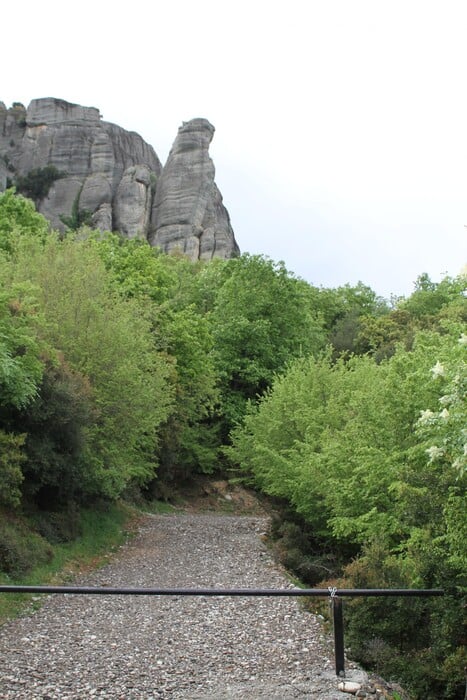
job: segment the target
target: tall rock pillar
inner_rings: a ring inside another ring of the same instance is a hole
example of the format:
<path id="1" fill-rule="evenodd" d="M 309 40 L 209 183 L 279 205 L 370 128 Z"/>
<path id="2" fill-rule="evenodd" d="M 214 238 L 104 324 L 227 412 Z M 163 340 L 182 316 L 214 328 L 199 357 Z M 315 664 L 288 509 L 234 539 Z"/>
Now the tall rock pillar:
<path id="1" fill-rule="evenodd" d="M 239 251 L 230 222 L 228 213 L 222 202 L 222 197 L 214 181 L 215 173 L 214 165 L 209 155 L 209 146 L 214 134 L 214 128 L 206 119 L 198 118 L 182 124 L 158 182 L 152 212 L 148 239 L 151 245 L 160 247 L 165 252 L 179 250 L 193 260 L 201 259 L 208 260 L 214 257 L 229 258 L 237 256 Z"/>

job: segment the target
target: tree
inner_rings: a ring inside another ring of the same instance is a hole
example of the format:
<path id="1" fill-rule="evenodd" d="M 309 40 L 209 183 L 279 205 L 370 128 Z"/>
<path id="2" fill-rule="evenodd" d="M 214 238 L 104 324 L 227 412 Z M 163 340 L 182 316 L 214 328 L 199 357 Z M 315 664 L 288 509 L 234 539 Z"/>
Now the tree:
<path id="1" fill-rule="evenodd" d="M 92 391 L 88 380 L 65 364 L 64 358 L 59 356 L 56 361 L 46 363 L 42 381 L 35 398 L 28 406 L 11 414 L 9 422 L 13 425 L 20 425 L 24 433 L 23 495 L 29 502 L 34 501 L 44 508 L 54 510 L 66 504 L 79 502 L 86 494 L 84 485 L 92 479 L 92 475 L 88 473 L 88 466 L 84 458 L 87 433 L 96 417 L 92 404 Z"/>
<path id="2" fill-rule="evenodd" d="M 405 300 L 401 300 L 400 304 L 401 308 L 408 310 L 414 317 L 419 318 L 426 316 L 434 316 L 438 314 L 442 307 L 450 302 L 461 291 L 461 287 L 465 288 L 465 280 L 463 285 L 459 284 L 460 280 L 456 283 L 452 278 L 446 277 L 439 283 L 432 282 L 432 281 L 427 273 L 422 273 L 416 280 L 414 292 Z"/>
<path id="3" fill-rule="evenodd" d="M 16 507 L 20 505 L 21 499 L 21 485 L 23 481 L 23 475 L 21 467 L 25 459 L 23 448 L 25 437 L 23 434 L 14 434 L 8 433 L 0 429 L 0 506 Z"/>
<path id="4" fill-rule="evenodd" d="M 379 659 L 381 673 L 405 679 L 413 691 L 430 698 L 454 698 L 464 685 L 461 631 L 458 624 L 459 596 L 465 589 L 467 518 L 465 511 L 466 396 L 467 378 L 465 325 L 444 320 L 438 332 L 418 332 L 409 351 L 401 344 L 391 358 L 377 364 L 372 357 L 356 357 L 332 363 L 329 358 L 300 360 L 292 364 L 284 375 L 275 379 L 271 390 L 246 416 L 243 424 L 234 431 L 230 454 L 264 492 L 287 500 L 321 538 L 337 550 L 352 545 L 355 560 L 345 569 L 341 587 L 441 587 L 448 593 L 430 618 L 423 603 L 410 609 L 411 627 L 404 618 L 409 613 L 402 605 L 389 608 L 378 601 L 349 611 L 349 639 L 356 657 L 367 659 L 371 656 L 369 629 L 377 628 L 382 654 Z"/>
<path id="5" fill-rule="evenodd" d="M 195 471 L 210 472 L 216 466 L 217 452 L 216 431 L 209 422 L 219 398 L 212 357 L 213 343 L 208 322 L 204 314 L 199 313 L 193 303 L 193 296 L 190 283 L 197 267 L 185 259 L 160 254 L 145 243 L 138 241 L 125 241 L 112 235 L 96 240 L 96 247 L 112 278 L 116 292 L 126 299 L 132 299 L 141 305 L 151 325 L 154 347 L 167 358 L 170 365 L 169 381 L 173 392 L 174 401 L 170 415 L 160 432 L 158 478 L 168 482 L 183 478 Z"/>
<path id="6" fill-rule="evenodd" d="M 17 507 L 21 500 L 21 485 L 24 478 L 22 467 L 26 459 L 24 445 L 26 436 L 24 425 L 12 422 L 12 416 L 16 411 L 24 409 L 34 401 L 38 394 L 44 371 L 44 367 L 41 355 L 47 351 L 46 345 L 38 339 L 37 334 L 40 327 L 40 321 L 31 286 L 26 284 L 8 288 L 4 278 L 0 283 L 0 504 Z"/>
<path id="7" fill-rule="evenodd" d="M 158 353 L 153 344 L 150 323 L 136 299 L 123 299 L 112 291 L 111 280 L 91 241 L 63 240 L 50 237 L 45 245 L 31 246 L 30 241 L 18 247 L 13 273 L 17 280 L 32 279 L 37 286 L 39 303 L 47 322 L 44 332 L 49 343 L 63 353 L 70 367 L 89 381 L 94 417 L 92 425 L 86 428 L 83 457 L 88 467 L 82 487 L 85 493 L 117 497 L 131 481 L 142 484 L 153 478 L 157 467 L 155 454 L 160 426 L 167 420 L 172 404 L 172 391 L 168 381 L 170 365 L 162 353 Z"/>
<path id="8" fill-rule="evenodd" d="M 0 406 L 22 407 L 31 401 L 37 393 L 37 389 L 42 377 L 43 365 L 39 355 L 45 346 L 36 337 L 39 318 L 36 313 L 36 305 L 31 298 L 32 287 L 26 283 L 14 286 L 11 290 L 3 289 L 0 282 Z"/>
<path id="9" fill-rule="evenodd" d="M 18 192 L 33 200 L 37 204 L 46 197 L 53 183 L 57 180 L 64 177 L 67 174 L 60 172 L 54 165 L 48 165 L 42 168 L 36 168 L 30 171 L 25 175 L 16 177 L 15 185 Z"/>
<path id="10" fill-rule="evenodd" d="M 222 396 L 222 409 L 225 416 L 223 432 L 224 438 L 236 422 L 241 420 L 244 414 L 247 400 L 255 400 L 270 387 L 276 373 L 282 371 L 294 357 L 318 351 L 325 343 L 321 324 L 310 306 L 309 285 L 289 274 L 282 263 L 277 264 L 263 257 L 243 255 L 238 258 L 227 261 L 217 278 L 220 282 L 210 316 L 214 343 L 213 357 L 220 380 Z"/>
<path id="11" fill-rule="evenodd" d="M 19 238 L 30 237 L 35 238 L 43 242 L 46 240 L 49 232 L 49 227 L 48 223 L 44 217 L 36 212 L 33 202 L 21 196 L 15 196 L 15 189 L 10 189 L 0 194 L 0 251 L 3 251 L 10 255 L 13 254 L 18 243 Z"/>
<path id="12" fill-rule="evenodd" d="M 315 290 L 314 307 L 321 313 L 328 337 L 328 341 L 333 345 L 335 358 L 341 355 L 364 354 L 372 349 L 361 329 L 365 329 L 365 319 L 377 320 L 384 319 L 389 311 L 388 303 L 362 282 L 358 282 L 354 287 L 349 284 L 333 289 L 322 288 Z"/>
<path id="13" fill-rule="evenodd" d="M 162 254 L 156 249 L 148 245 L 147 242 L 136 239 L 128 240 L 116 234 L 105 233 L 93 238 L 90 231 L 91 237 L 95 244 L 99 255 L 115 283 L 115 289 L 123 298 L 135 298 L 158 304 L 165 303 L 172 299 L 175 295 L 179 282 L 175 268 L 168 256 Z"/>

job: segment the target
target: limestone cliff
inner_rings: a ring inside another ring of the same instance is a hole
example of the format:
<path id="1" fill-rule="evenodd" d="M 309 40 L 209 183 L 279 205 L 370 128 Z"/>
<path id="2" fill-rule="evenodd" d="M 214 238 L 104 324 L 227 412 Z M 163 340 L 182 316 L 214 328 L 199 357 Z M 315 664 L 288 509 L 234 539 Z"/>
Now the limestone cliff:
<path id="1" fill-rule="evenodd" d="M 214 167 L 209 155 L 209 146 L 215 129 L 205 119 L 194 119 L 181 127 L 167 163 L 163 169 L 153 148 L 137 134 L 102 120 L 98 110 L 92 107 L 84 107 L 53 98 L 34 99 L 27 108 L 16 102 L 9 110 L 0 101 L 0 192 L 10 183 L 19 183 L 50 166 L 56 174 L 45 192 L 40 191 L 35 198 L 38 210 L 51 221 L 52 226 L 60 230 L 79 214 L 94 227 L 103 230 L 118 230 L 127 238 L 140 237 L 167 251 L 179 249 L 192 259 L 229 258 L 239 253 L 226 209 L 214 180 Z"/>

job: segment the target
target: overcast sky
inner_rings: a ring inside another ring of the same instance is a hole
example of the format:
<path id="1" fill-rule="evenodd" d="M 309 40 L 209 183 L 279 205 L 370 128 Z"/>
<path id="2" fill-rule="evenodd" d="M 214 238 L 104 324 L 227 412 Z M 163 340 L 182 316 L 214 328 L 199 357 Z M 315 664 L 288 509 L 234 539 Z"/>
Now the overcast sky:
<path id="1" fill-rule="evenodd" d="M 467 85 L 467 3 L 463 0 L 235 0 L 188 0 L 123 3 L 84 0 L 74 3 L 23 0 L 20 4 L 7 3 L 2 9 L 0 98 L 9 108 L 14 100 L 28 104 L 32 98 L 52 96 L 100 109 L 104 119 L 141 134 L 164 162 L 181 123 L 195 117 L 207 117 L 217 129 L 210 151 L 216 167 L 216 178 L 242 252 L 260 253 L 285 263 L 287 268 L 315 285 L 334 286 L 362 281 L 383 296 L 410 294 L 416 277 L 425 270 L 437 282 L 444 274 L 457 275 L 467 262 Z"/>

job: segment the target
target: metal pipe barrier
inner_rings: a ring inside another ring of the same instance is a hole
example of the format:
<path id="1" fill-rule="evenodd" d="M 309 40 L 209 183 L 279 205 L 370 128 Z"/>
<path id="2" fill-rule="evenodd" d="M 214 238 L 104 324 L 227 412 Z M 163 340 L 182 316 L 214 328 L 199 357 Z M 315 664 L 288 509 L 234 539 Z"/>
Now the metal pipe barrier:
<path id="1" fill-rule="evenodd" d="M 264 589 L 240 588 L 236 589 L 190 588 L 128 588 L 73 586 L 0 585 L 0 593 L 68 594 L 79 595 L 136 595 L 159 596 L 197 596 L 220 597 L 329 597 L 333 615 L 334 640 L 335 652 L 335 668 L 337 676 L 343 676 L 345 671 L 343 607 L 341 597 L 428 597 L 444 595 L 444 590 L 440 589 L 339 589 L 332 587 L 325 589 L 304 589 L 300 588 L 276 589 Z"/>

